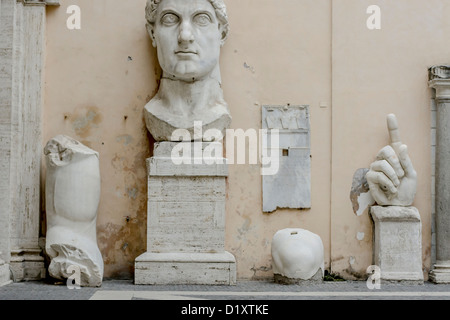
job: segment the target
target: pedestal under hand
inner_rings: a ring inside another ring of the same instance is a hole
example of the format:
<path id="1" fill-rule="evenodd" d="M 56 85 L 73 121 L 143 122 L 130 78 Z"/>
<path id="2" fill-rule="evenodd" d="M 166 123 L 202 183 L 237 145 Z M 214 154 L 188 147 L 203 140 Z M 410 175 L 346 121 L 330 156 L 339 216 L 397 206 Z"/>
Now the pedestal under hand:
<path id="1" fill-rule="evenodd" d="M 422 268 L 422 243 L 421 222 L 418 210 L 414 207 L 388 206 L 389 207 L 376 206 L 372 206 L 369 210 L 375 224 L 374 233 L 374 264 L 380 267 L 381 271 L 381 281 L 409 282 L 422 284 L 424 280 Z"/>

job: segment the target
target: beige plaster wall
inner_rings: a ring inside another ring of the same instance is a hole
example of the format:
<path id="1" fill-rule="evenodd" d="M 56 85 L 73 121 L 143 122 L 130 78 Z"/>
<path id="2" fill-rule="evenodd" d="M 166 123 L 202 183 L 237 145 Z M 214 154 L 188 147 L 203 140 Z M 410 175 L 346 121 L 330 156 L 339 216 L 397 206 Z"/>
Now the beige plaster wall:
<path id="1" fill-rule="evenodd" d="M 349 195 L 353 174 L 358 168 L 368 167 L 379 149 L 389 142 L 384 117 L 391 112 L 397 113 L 402 135 L 419 175 L 419 185 L 415 205 L 422 215 L 424 264 L 426 269 L 430 268 L 431 228 L 430 91 L 427 87 L 427 69 L 431 64 L 446 63 L 450 48 L 445 36 L 450 30 L 445 18 L 450 8 L 443 0 L 407 0 L 386 1 L 344 0 L 226 0 L 232 31 L 222 51 L 221 66 L 224 93 L 233 117 L 232 129 L 261 129 L 261 104 L 309 104 L 311 116 L 312 192 L 312 208 L 308 210 L 279 210 L 271 214 L 262 214 L 262 188 L 258 165 L 230 165 L 228 188 L 226 227 L 226 249 L 236 256 L 238 279 L 272 278 L 270 248 L 272 236 L 277 230 L 288 227 L 305 228 L 320 235 L 324 243 L 326 268 L 347 278 L 366 278 L 365 270 L 372 262 L 372 227 L 367 211 L 360 216 L 354 215 Z M 134 258 L 144 252 L 146 244 L 146 176 L 145 159 L 151 155 L 152 140 L 146 130 L 143 118 L 143 106 L 156 93 L 160 73 L 155 52 L 146 33 L 144 13 L 145 0 L 61 0 L 61 7 L 47 9 L 47 36 L 46 77 L 43 145 L 54 135 L 67 134 L 101 153 L 102 194 L 98 217 L 98 242 L 104 258 L 106 277 L 133 277 Z M 366 8 L 372 4 L 379 4 L 382 10 L 382 29 L 371 31 L 366 28 Z M 81 7 L 81 30 L 66 29 L 67 7 L 73 3 Z M 357 232 L 364 232 L 364 240 L 356 240 Z"/>
<path id="2" fill-rule="evenodd" d="M 147 187 L 145 159 L 150 155 L 149 139 L 143 118 L 143 106 L 156 92 L 159 70 L 157 66 L 156 57 L 146 32 L 143 14 L 146 1 L 129 1 L 93 0 L 71 1 L 61 1 L 61 7 L 47 8 L 47 32 L 46 87 L 44 121 L 44 143 L 57 134 L 67 134 L 99 152 L 102 181 L 101 199 L 98 215 L 98 243 L 105 262 L 105 277 L 130 277 L 134 269 L 134 258 L 146 250 L 146 193 Z M 66 13 L 67 6 L 77 4 L 81 9 L 81 30 L 68 30 L 65 22 L 70 15 Z"/>
<path id="3" fill-rule="evenodd" d="M 427 88 L 427 68 L 435 64 L 445 64 L 449 59 L 450 47 L 446 38 L 450 31 L 450 26 L 446 19 L 450 9 L 450 2 L 439 0 L 423 1 L 419 0 L 371 1 L 334 0 L 333 5 L 333 43 L 332 57 L 333 67 L 332 158 L 331 261 L 332 269 L 340 272 L 347 277 L 361 277 L 371 260 L 372 234 L 370 220 L 366 211 L 360 218 L 354 215 L 349 202 L 345 201 L 348 194 L 348 182 L 356 169 L 366 167 L 374 158 L 379 149 L 389 143 L 385 117 L 389 113 L 395 113 L 398 118 L 403 142 L 408 145 L 410 156 L 418 173 L 418 188 L 414 205 L 419 209 L 422 220 L 422 244 L 425 276 L 431 266 L 431 129 L 431 90 Z M 376 3 L 381 8 L 382 16 L 381 30 L 370 30 L 364 27 L 368 15 L 363 14 L 368 6 Z M 365 238 L 360 241 L 356 239 L 357 232 L 365 232 Z"/>
<path id="4" fill-rule="evenodd" d="M 284 1 L 282 6 L 279 1 L 267 0 L 248 0 L 244 1 L 227 1 L 231 27 L 230 37 L 223 50 L 222 71 L 224 92 L 233 117 L 232 128 L 237 129 L 261 128 L 261 105 L 310 104 L 311 121 L 312 187 L 312 210 L 279 210 L 270 214 L 262 214 L 262 179 L 259 173 L 260 165 L 231 165 L 228 182 L 229 188 L 227 204 L 226 243 L 229 251 L 236 255 L 238 278 L 253 279 L 272 277 L 270 248 L 272 238 L 276 231 L 289 227 L 305 228 L 320 235 L 324 243 L 326 264 L 329 265 L 330 235 L 330 182 L 331 128 L 331 66 L 330 62 L 331 38 L 331 12 L 330 1 L 315 0 L 305 1 Z M 322 108 L 318 107 L 322 103 L 328 107 Z"/>

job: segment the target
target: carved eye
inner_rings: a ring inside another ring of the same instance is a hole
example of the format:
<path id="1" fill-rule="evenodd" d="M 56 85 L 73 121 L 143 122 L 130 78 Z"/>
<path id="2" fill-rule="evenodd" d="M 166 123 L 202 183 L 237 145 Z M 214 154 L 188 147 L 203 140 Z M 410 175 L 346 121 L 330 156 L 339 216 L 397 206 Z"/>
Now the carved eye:
<path id="1" fill-rule="evenodd" d="M 179 19 L 180 18 L 176 15 L 172 13 L 166 13 L 161 19 L 162 24 L 167 25 L 172 25 L 178 23 Z"/>
<path id="2" fill-rule="evenodd" d="M 197 14 L 194 18 L 194 22 L 197 24 L 201 26 L 206 26 L 213 22 L 212 21 L 209 15 L 208 15 L 204 13 L 199 13 L 201 14 Z"/>

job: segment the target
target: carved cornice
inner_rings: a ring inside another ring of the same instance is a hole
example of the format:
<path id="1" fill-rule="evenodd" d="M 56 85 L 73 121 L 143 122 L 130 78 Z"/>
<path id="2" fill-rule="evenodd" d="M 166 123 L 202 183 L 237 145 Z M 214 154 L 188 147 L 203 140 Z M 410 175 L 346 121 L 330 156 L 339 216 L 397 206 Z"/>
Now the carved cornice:
<path id="1" fill-rule="evenodd" d="M 17 2 L 21 2 L 25 5 L 42 5 L 55 6 L 59 6 L 60 4 L 60 0 L 17 0 Z"/>
<path id="2" fill-rule="evenodd" d="M 436 65 L 438 66 L 433 66 L 429 68 L 429 79 L 430 81 L 436 79 L 450 79 L 450 65 Z"/>
<path id="3" fill-rule="evenodd" d="M 429 75 L 429 87 L 435 89 L 435 97 L 437 100 L 446 101 L 450 100 L 450 65 L 439 65 L 430 67 L 428 71 Z"/>

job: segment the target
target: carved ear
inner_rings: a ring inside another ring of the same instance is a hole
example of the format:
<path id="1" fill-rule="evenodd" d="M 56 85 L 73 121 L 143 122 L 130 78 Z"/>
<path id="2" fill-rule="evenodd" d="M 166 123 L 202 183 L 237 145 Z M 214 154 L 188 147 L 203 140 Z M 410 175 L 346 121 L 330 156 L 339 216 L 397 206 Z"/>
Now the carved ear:
<path id="1" fill-rule="evenodd" d="M 152 41 L 152 46 L 156 48 L 156 43 L 154 33 L 154 29 L 153 25 L 152 25 L 148 23 L 147 22 L 146 27 Z"/>
<path id="2" fill-rule="evenodd" d="M 221 35 L 221 46 L 223 46 L 224 45 L 226 40 L 228 36 L 228 33 L 225 27 L 225 26 L 222 25 L 224 24 L 219 23 L 219 31 Z"/>

